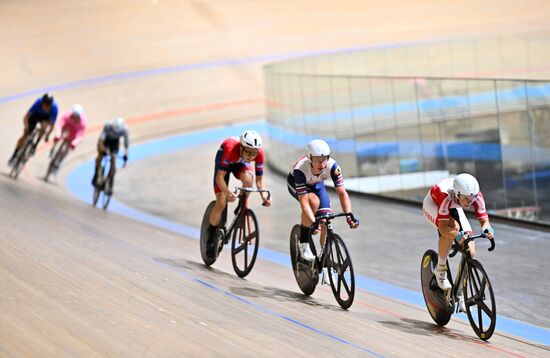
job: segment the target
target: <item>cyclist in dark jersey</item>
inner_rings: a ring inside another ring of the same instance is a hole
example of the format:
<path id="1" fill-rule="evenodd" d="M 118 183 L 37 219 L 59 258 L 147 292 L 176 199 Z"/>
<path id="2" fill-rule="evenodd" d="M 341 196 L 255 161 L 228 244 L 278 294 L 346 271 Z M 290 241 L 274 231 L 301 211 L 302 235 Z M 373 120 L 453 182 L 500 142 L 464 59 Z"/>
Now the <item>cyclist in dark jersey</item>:
<path id="1" fill-rule="evenodd" d="M 23 119 L 24 125 L 24 131 L 22 136 L 18 140 L 14 151 L 8 163 L 11 166 L 14 162 L 18 151 L 24 143 L 29 134 L 33 132 L 38 123 L 40 123 L 40 139 L 46 133 L 45 141 L 48 142 L 56 120 L 58 112 L 58 106 L 51 94 L 47 93 L 35 101 L 29 110 L 25 115 Z"/>
<path id="2" fill-rule="evenodd" d="M 110 170 L 108 175 L 113 181 L 116 170 L 116 154 L 118 153 L 119 149 L 120 138 L 124 138 L 125 153 L 123 157 L 124 162 L 126 163 L 128 159 L 129 137 L 128 130 L 124 122 L 123 118 L 118 118 L 115 120 L 106 122 L 98 140 L 98 147 L 97 145 L 98 154 L 96 158 L 94 174 L 92 181 L 93 187 L 97 186 L 96 180 L 103 156 L 109 152 L 111 155 L 111 161 Z M 112 191 L 106 194 L 111 195 Z M 111 185 L 111 191 L 113 186 Z"/>

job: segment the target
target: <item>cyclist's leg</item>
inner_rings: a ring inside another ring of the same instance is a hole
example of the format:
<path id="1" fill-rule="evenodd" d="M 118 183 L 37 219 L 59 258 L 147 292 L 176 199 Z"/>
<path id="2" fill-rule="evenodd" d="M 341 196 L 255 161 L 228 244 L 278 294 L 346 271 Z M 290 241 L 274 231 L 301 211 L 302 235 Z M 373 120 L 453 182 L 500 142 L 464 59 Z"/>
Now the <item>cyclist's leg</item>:
<path id="1" fill-rule="evenodd" d="M 236 165 L 240 167 L 236 172 L 233 172 L 235 177 L 242 182 L 242 187 L 247 188 L 252 188 L 254 180 L 254 172 L 252 166 L 248 163 L 240 163 Z M 248 205 L 248 198 L 251 193 L 247 192 L 245 194 L 246 198 L 245 205 Z"/>
<path id="2" fill-rule="evenodd" d="M 307 215 L 302 211 L 301 216 L 301 226 L 300 237 L 299 241 L 301 244 L 309 242 L 309 228 L 313 223 Z M 315 213 L 319 206 L 319 198 L 315 194 L 311 192 L 310 188 L 306 188 L 307 191 L 306 194 L 308 202 L 313 213 Z M 287 188 L 290 195 L 295 199 L 299 201 L 297 193 L 295 186 L 295 182 L 294 177 L 290 174 L 288 174 L 287 179 Z"/>
<path id="3" fill-rule="evenodd" d="M 97 180 L 99 169 L 101 165 L 101 161 L 106 152 L 106 149 L 104 144 L 102 140 L 100 139 L 98 140 L 97 149 L 97 154 L 95 162 L 95 166 L 93 178 L 92 180 L 92 184 L 94 187 L 97 186 L 96 180 Z"/>
<path id="4" fill-rule="evenodd" d="M 318 183 L 315 188 L 315 193 L 317 197 L 318 195 L 319 200 L 319 204 L 316 211 L 314 211 L 316 216 L 318 216 L 332 212 L 331 206 L 330 199 L 326 190 L 326 188 L 323 183 Z M 326 236 L 326 228 L 323 224 L 321 227 L 321 244 L 323 247 L 325 242 Z"/>
<path id="5" fill-rule="evenodd" d="M 217 169 L 215 167 L 214 171 L 214 175 L 213 184 L 216 201 L 214 206 L 210 214 L 209 223 L 209 231 L 210 237 L 221 223 L 222 219 L 223 212 L 227 205 L 227 198 L 225 194 L 221 190 L 216 183 L 216 173 Z M 224 177 L 225 184 L 229 184 L 229 178 L 232 169 L 231 165 Z"/>
<path id="6" fill-rule="evenodd" d="M 114 179 L 116 171 L 116 157 L 119 150 L 119 146 L 120 140 L 118 137 L 116 140 L 108 140 L 106 141 L 106 145 L 111 155 L 111 159 L 110 168 L 109 172 L 108 177 L 111 183 L 111 190 L 112 188 L 114 183 Z"/>
<path id="7" fill-rule="evenodd" d="M 10 163 L 14 160 L 19 150 L 23 145 L 24 144 L 26 139 L 36 126 L 38 122 L 37 118 L 31 116 L 28 120 L 28 125 L 24 125 L 23 133 L 19 139 L 17 140 L 15 148 L 13 153 L 10 159 Z"/>

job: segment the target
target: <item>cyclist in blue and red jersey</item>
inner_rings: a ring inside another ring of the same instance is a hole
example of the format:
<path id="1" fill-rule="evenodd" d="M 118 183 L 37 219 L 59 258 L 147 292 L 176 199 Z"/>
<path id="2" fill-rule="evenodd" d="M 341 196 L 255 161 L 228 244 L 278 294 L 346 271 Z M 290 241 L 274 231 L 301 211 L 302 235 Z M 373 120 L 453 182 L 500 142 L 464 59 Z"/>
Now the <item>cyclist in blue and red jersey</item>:
<path id="1" fill-rule="evenodd" d="M 251 130 L 247 130 L 241 134 L 240 138 L 236 137 L 231 137 L 224 140 L 217 152 L 215 159 L 214 190 L 216 198 L 216 202 L 211 212 L 209 220 L 209 237 L 212 238 L 214 233 L 221 221 L 222 214 L 228 202 L 234 202 L 237 198 L 236 194 L 230 190 L 228 186 L 230 174 L 242 182 L 243 187 L 252 188 L 254 179 L 254 171 L 256 186 L 259 189 L 265 189 L 263 172 L 264 164 L 264 152 L 262 148 L 262 139 L 258 133 Z M 263 206 L 271 206 L 271 201 L 265 193 L 260 193 L 263 201 Z M 252 168 L 251 162 L 255 162 L 255 169 Z"/>
<path id="2" fill-rule="evenodd" d="M 49 137 L 53 129 L 58 113 L 58 106 L 51 94 L 47 93 L 35 101 L 23 118 L 24 126 L 24 131 L 22 135 L 18 140 L 14 151 L 7 165 L 12 165 L 14 162 L 18 151 L 24 143 L 28 135 L 33 132 L 38 123 L 40 123 L 40 133 L 39 138 L 46 134 L 44 141 L 49 142 Z"/>
<path id="3" fill-rule="evenodd" d="M 336 161 L 330 157 L 330 147 L 326 142 L 320 139 L 316 139 L 309 142 L 306 148 L 306 155 L 300 157 L 293 166 L 290 171 L 287 178 L 287 186 L 290 193 L 300 204 L 301 208 L 301 223 L 300 246 L 301 257 L 311 262 L 315 257 L 312 252 L 309 245 L 310 226 L 314 223 L 317 216 L 332 212 L 330 200 L 323 181 L 331 178 L 340 201 L 343 212 L 351 212 L 352 208 L 349 196 L 344 186 L 344 181 L 340 167 Z M 348 215 L 347 220 L 349 227 L 353 229 L 358 227 L 360 221 Z M 322 277 L 328 277 L 326 274 Z"/>

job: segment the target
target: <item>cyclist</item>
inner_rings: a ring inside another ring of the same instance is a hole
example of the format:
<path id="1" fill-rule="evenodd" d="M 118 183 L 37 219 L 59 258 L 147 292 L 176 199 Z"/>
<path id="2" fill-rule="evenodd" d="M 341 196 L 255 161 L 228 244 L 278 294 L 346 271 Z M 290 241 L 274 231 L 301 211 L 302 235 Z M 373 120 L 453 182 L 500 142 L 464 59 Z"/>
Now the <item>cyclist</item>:
<path id="1" fill-rule="evenodd" d="M 250 163 L 255 161 L 255 180 L 257 189 L 265 189 L 263 173 L 264 161 L 264 152 L 262 148 L 262 139 L 256 131 L 250 130 L 246 130 L 238 137 L 232 137 L 225 139 L 218 150 L 215 158 L 214 189 L 216 202 L 211 212 L 209 220 L 209 236 L 211 239 L 222 219 L 222 214 L 228 202 L 234 202 L 237 198 L 236 194 L 231 191 L 228 186 L 230 174 L 242 182 L 243 187 L 251 188 L 253 184 L 254 175 L 252 167 Z M 267 198 L 266 193 L 260 193 L 264 206 L 271 206 L 271 199 Z M 216 245 L 210 245 L 211 248 Z"/>
<path id="2" fill-rule="evenodd" d="M 123 118 L 118 118 L 113 121 L 107 121 L 104 126 L 99 138 L 97 147 L 98 153 L 96 158 L 94 174 L 92 181 L 92 185 L 95 187 L 99 186 L 96 181 L 103 156 L 110 154 L 111 158 L 110 169 L 108 175 L 111 181 L 110 192 L 106 192 L 107 195 L 112 195 L 112 192 L 114 177 L 116 170 L 116 156 L 119 150 L 120 138 L 123 137 L 125 150 L 123 158 L 125 165 L 128 159 L 129 137 L 128 130 Z"/>
<path id="3" fill-rule="evenodd" d="M 287 186 L 290 194 L 300 202 L 301 210 L 300 253 L 305 260 L 312 261 L 315 257 L 311 251 L 309 244 L 309 238 L 312 230 L 311 226 L 315 221 L 316 216 L 332 212 L 330 200 L 323 181 L 331 177 L 340 201 L 343 212 L 352 212 L 351 202 L 344 186 L 344 181 L 340 167 L 334 159 L 330 157 L 330 147 L 326 142 L 320 139 L 316 139 L 309 142 L 306 147 L 306 155 L 300 157 L 292 167 L 287 177 Z M 359 221 L 348 215 L 347 221 L 350 228 L 354 229 L 359 226 Z M 329 279 L 325 271 L 323 277 Z M 316 234 L 318 229 L 314 228 Z"/>
<path id="4" fill-rule="evenodd" d="M 50 93 L 45 93 L 42 97 L 38 98 L 33 104 L 29 110 L 25 115 L 23 119 L 24 125 L 24 131 L 22 135 L 18 140 L 14 151 L 7 165 L 13 165 L 18 151 L 23 145 L 26 139 L 34 130 L 38 123 L 40 123 L 40 129 L 39 140 L 46 133 L 45 140 L 47 143 L 48 141 L 58 114 L 58 106 L 53 97 Z"/>
<path id="5" fill-rule="evenodd" d="M 73 151 L 82 140 L 87 126 L 87 117 L 82 106 L 78 104 L 74 104 L 71 109 L 64 114 L 56 126 L 54 140 L 54 144 L 48 156 L 52 157 L 58 142 L 62 139 L 64 134 L 66 134 L 65 140 L 69 143 L 69 149 Z M 62 161 L 67 153 L 67 152 L 62 154 Z"/>
<path id="6" fill-rule="evenodd" d="M 472 233 L 472 229 L 465 215 L 463 210 L 473 205 L 475 214 L 481 226 L 481 230 L 491 239 L 494 235 L 494 231 L 490 224 L 483 195 L 478 182 L 475 177 L 466 173 L 462 173 L 453 178 L 444 179 L 432 187 L 424 199 L 423 204 L 423 212 L 425 217 L 438 231 L 439 238 L 438 245 L 438 260 L 435 273 L 437 284 L 443 290 L 450 290 L 452 286 L 447 277 L 446 261 L 454 239 L 460 244 L 468 235 Z M 461 287 L 460 285 L 457 297 L 459 301 L 459 311 L 465 311 Z M 475 257 L 475 242 L 470 242 L 468 247 L 471 255 Z"/>

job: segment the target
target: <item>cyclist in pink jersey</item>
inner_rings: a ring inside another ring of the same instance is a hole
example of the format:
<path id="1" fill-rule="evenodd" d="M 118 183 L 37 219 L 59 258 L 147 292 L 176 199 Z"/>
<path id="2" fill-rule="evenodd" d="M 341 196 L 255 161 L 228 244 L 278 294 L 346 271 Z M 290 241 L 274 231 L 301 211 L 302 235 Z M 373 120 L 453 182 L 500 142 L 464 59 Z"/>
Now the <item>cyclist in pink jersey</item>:
<path id="1" fill-rule="evenodd" d="M 255 175 L 256 187 L 259 189 L 265 189 L 263 173 L 264 161 L 264 152 L 262 148 L 262 140 L 260 136 L 256 131 L 248 130 L 241 134 L 240 138 L 236 137 L 227 138 L 221 145 L 216 155 L 215 161 L 214 188 L 216 199 L 216 203 L 212 210 L 209 220 L 209 235 L 211 238 L 221 221 L 222 214 L 228 202 L 234 202 L 237 198 L 236 194 L 231 191 L 228 186 L 229 181 L 229 177 L 231 173 L 242 182 L 243 187 L 252 187 L 254 179 L 254 172 L 250 163 L 255 162 Z M 263 206 L 271 206 L 271 201 L 265 193 L 260 193 L 263 201 Z"/>
<path id="2" fill-rule="evenodd" d="M 426 196 L 423 203 L 423 213 L 425 217 L 438 231 L 439 236 L 438 251 L 438 262 L 435 273 L 438 286 L 445 291 L 452 288 L 446 274 L 446 261 L 454 239 L 461 244 L 467 235 L 472 234 L 472 229 L 462 209 L 468 208 L 473 205 L 474 211 L 484 233 L 491 239 L 494 235 L 494 231 L 490 224 L 483 195 L 480 190 L 479 184 L 475 177 L 466 173 L 462 173 L 453 178 L 444 179 L 432 187 Z M 473 241 L 469 244 L 470 255 L 475 256 L 475 245 Z M 463 306 L 463 300 L 460 305 Z"/>
<path id="3" fill-rule="evenodd" d="M 50 157 L 52 156 L 60 140 L 65 136 L 65 140 L 69 143 L 69 149 L 74 150 L 78 144 L 82 141 L 87 127 L 87 117 L 81 105 L 76 104 L 72 106 L 71 110 L 67 111 L 57 123 L 55 129 L 54 145 L 52 147 L 50 151 Z M 62 160 L 67 156 L 68 150 L 62 154 Z"/>

